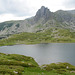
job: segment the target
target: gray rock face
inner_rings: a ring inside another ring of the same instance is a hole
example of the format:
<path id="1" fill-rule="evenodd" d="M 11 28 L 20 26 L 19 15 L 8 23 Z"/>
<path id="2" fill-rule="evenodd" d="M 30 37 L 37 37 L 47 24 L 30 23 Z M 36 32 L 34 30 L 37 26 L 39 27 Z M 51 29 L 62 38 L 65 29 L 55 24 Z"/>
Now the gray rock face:
<path id="1" fill-rule="evenodd" d="M 11 21 L 0 23 L 0 35 L 5 35 L 14 34 L 22 32 L 35 32 L 45 30 L 52 27 L 55 28 L 53 27 L 58 28 L 56 27 L 60 28 L 64 28 L 71 29 L 71 31 L 75 31 L 75 18 L 74 11 L 72 14 L 73 9 L 72 11 L 66 11 L 60 10 L 53 13 L 54 12 L 52 12 L 47 8 L 43 6 L 37 11 L 35 16 L 24 20 L 15 21 Z"/>
<path id="2" fill-rule="evenodd" d="M 68 12 L 75 15 L 75 10 L 69 10 Z"/>
<path id="3" fill-rule="evenodd" d="M 68 22 L 73 20 L 74 19 L 75 21 L 74 15 L 70 13 L 67 11 L 60 10 L 56 12 L 55 11 L 56 20 L 59 20 L 57 21 L 62 22 L 67 21 Z"/>
<path id="4" fill-rule="evenodd" d="M 46 21 L 45 22 L 49 20 L 51 17 L 52 19 L 52 12 L 49 12 L 51 11 L 47 8 L 43 6 L 37 11 L 37 12 L 34 18 L 35 21 L 37 21 L 42 18 Z"/>

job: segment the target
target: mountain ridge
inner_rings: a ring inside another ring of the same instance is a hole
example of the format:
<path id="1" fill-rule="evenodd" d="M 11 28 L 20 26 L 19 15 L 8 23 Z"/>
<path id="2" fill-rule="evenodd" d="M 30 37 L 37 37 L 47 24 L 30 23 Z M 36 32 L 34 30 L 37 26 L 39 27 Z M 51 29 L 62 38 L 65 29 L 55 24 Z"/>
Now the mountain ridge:
<path id="1" fill-rule="evenodd" d="M 67 11 L 59 10 L 55 12 L 51 12 L 47 7 L 42 6 L 36 13 L 36 15 L 30 18 L 25 19 L 25 20 L 11 21 L 4 22 L 0 23 L 0 35 L 4 35 L 13 34 L 24 32 L 34 32 L 46 30 L 46 29 L 54 27 L 55 28 L 62 28 L 71 29 L 69 30 L 75 32 L 75 17 L 74 12 L 72 13 L 73 10 L 69 11 Z"/>

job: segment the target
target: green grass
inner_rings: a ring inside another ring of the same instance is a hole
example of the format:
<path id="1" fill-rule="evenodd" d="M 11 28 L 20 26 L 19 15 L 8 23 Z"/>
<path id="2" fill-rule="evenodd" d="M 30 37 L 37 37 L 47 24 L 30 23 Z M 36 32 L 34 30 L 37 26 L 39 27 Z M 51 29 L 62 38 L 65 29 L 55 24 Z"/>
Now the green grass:
<path id="1" fill-rule="evenodd" d="M 54 71 L 55 73 L 67 75 L 70 74 L 70 75 L 75 74 L 75 73 L 72 73 L 70 72 L 73 71 L 75 72 L 75 66 L 72 65 L 68 63 L 52 63 L 48 65 L 42 65 L 43 69 L 47 71 Z"/>
<path id="2" fill-rule="evenodd" d="M 21 55 L 15 54 L 6 54 L 0 53 L 0 75 L 75 75 L 75 73 L 71 73 L 71 71 L 75 71 L 75 66 L 72 65 L 68 63 L 61 63 L 57 64 L 53 63 L 48 65 L 44 65 L 40 67 L 39 66 L 35 61 L 33 58 Z M 66 29 L 52 28 L 47 30 L 46 30 L 43 32 L 29 33 L 25 32 L 18 34 L 11 35 L 11 36 L 5 39 L 0 40 L 0 46 L 8 45 L 23 44 L 31 44 L 46 43 L 58 43 L 56 42 L 61 43 L 75 43 L 75 32 L 70 32 L 70 30 Z M 67 69 L 66 67 L 68 66 L 69 68 Z"/>
<path id="3" fill-rule="evenodd" d="M 33 58 L 21 55 L 15 54 L 6 54 L 0 53 L 0 75 L 3 74 L 4 75 L 5 74 L 9 75 L 7 74 L 14 75 L 21 75 L 22 73 L 23 71 L 24 73 L 24 68 L 27 67 L 33 67 L 31 68 L 36 67 L 38 67 L 38 65 Z M 16 72 L 17 72 L 17 73 L 16 74 Z"/>
<path id="4" fill-rule="evenodd" d="M 70 30 L 66 29 L 64 29 L 60 28 L 62 29 L 56 28 L 55 29 L 53 28 L 46 30 L 43 32 L 31 33 L 25 32 L 18 34 L 11 35 L 11 36 L 5 39 L 0 40 L 0 46 L 6 45 L 10 45 L 21 44 L 33 44 L 46 43 L 75 43 L 75 32 L 70 32 Z"/>
<path id="5" fill-rule="evenodd" d="M 24 71 L 23 75 L 58 75 L 58 74 L 53 72 L 53 71 L 48 72 L 48 71 L 40 69 L 41 68 L 34 67 L 36 68 L 25 68 L 25 73 Z"/>
<path id="6" fill-rule="evenodd" d="M 32 57 L 22 56 L 24 55 L 12 54 L 6 54 L 0 53 L 0 75 L 75 75 L 75 73 L 70 73 L 73 71 L 75 71 L 75 66 L 72 65 L 68 63 L 57 63 L 59 64 L 55 63 L 57 64 L 53 63 L 48 65 L 45 65 L 39 66 Z M 68 66 L 70 68 L 65 68 Z"/>

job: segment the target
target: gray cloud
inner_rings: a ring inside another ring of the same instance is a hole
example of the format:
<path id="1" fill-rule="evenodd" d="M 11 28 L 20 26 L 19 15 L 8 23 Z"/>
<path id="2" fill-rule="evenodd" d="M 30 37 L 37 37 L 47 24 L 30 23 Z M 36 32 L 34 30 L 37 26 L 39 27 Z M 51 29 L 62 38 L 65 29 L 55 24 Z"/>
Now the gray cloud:
<path id="1" fill-rule="evenodd" d="M 75 8 L 75 0 L 65 0 L 63 4 L 66 8 Z"/>
<path id="2" fill-rule="evenodd" d="M 0 14 L 10 13 L 18 16 L 28 16 L 32 14 L 30 11 L 30 9 L 27 4 L 27 0 L 0 0 Z M 21 1 L 22 1 L 22 2 L 21 3 Z"/>
<path id="3" fill-rule="evenodd" d="M 44 2 L 42 0 L 0 0 L 0 16 L 1 14 L 13 14 L 17 16 L 32 16 L 32 15 L 35 15 L 35 12 L 41 7 L 41 5 L 43 5 L 43 4 L 47 6 L 52 9 L 55 8 L 55 9 L 59 9 L 58 7 L 57 8 L 55 6 L 51 7 L 52 5 L 50 4 L 51 2 L 50 0 L 47 0 L 47 2 L 44 0 Z M 61 7 L 65 6 L 66 9 L 73 8 L 75 7 L 75 0 L 62 0 L 60 2 L 62 1 L 62 3 L 61 3 L 62 4 Z M 48 4 L 48 3 L 50 3 Z M 54 0 L 53 0 L 54 1 Z M 64 1 L 64 2 L 63 2 Z M 52 2 L 53 3 L 53 2 Z M 47 3 L 47 4 L 46 3 Z M 59 3 L 58 4 L 59 4 Z M 63 4 L 62 3 L 63 3 Z M 51 6 L 50 5 L 51 5 Z"/>

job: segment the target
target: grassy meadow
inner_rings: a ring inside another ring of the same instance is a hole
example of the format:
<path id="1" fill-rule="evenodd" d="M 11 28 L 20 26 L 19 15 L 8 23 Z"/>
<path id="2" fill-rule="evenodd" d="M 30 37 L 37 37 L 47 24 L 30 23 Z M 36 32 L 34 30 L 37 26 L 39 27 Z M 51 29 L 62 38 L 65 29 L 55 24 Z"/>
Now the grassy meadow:
<path id="1" fill-rule="evenodd" d="M 22 56 L 24 55 L 12 54 L 6 54 L 0 53 L 0 75 L 75 75 L 75 66 L 72 65 L 68 63 L 54 63 L 46 65 L 47 64 L 40 66 L 38 65 L 32 57 Z"/>
<path id="2" fill-rule="evenodd" d="M 12 35 L 5 39 L 0 40 L 0 46 L 6 45 L 10 45 L 21 44 L 33 44 L 46 43 L 75 43 L 75 32 L 70 32 L 70 30 L 66 29 L 64 29 L 60 28 L 62 29 L 56 28 L 55 29 L 53 28 L 46 30 L 39 32 L 39 31 L 35 33 L 22 32 L 22 33 Z"/>

